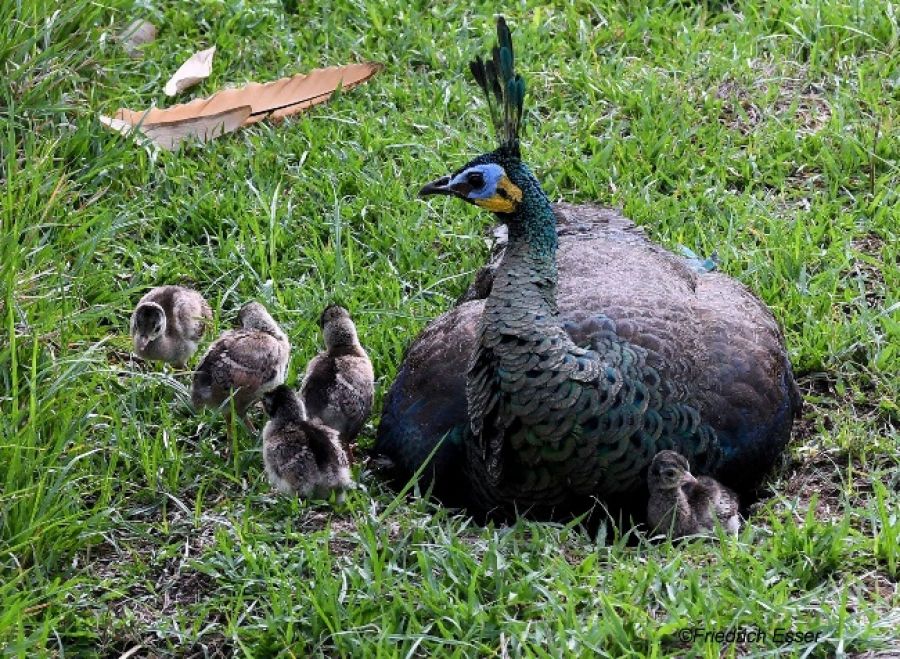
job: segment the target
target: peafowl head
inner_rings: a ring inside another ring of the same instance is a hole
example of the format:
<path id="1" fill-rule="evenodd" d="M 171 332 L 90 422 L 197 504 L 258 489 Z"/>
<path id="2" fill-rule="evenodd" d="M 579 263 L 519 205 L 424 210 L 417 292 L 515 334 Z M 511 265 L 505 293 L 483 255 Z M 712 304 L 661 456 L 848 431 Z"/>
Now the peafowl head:
<path id="1" fill-rule="evenodd" d="M 524 80 L 514 71 L 514 58 L 511 34 L 503 16 L 497 18 L 497 32 L 498 44 L 493 48 L 492 56 L 485 61 L 478 57 L 470 63 L 471 72 L 485 96 L 490 117 L 500 142 L 499 148 L 476 158 L 453 173 L 430 182 L 421 189 L 420 196 L 439 195 L 451 195 L 497 214 L 505 221 L 517 215 L 522 205 L 535 193 L 543 194 L 535 178 L 521 160 L 519 145 L 519 134 L 525 89 Z"/>
<path id="2" fill-rule="evenodd" d="M 162 307 L 154 302 L 145 302 L 137 307 L 133 314 L 131 321 L 131 332 L 136 350 L 142 351 L 147 349 L 148 345 L 164 334 L 167 327 L 166 315 Z"/>
<path id="3" fill-rule="evenodd" d="M 348 310 L 338 304 L 329 304 L 323 311 L 319 319 L 319 324 L 323 332 L 326 347 L 329 351 L 340 346 L 351 346 L 359 343 L 356 327 Z"/>
<path id="4" fill-rule="evenodd" d="M 660 491 L 677 489 L 684 485 L 695 483 L 696 479 L 690 474 L 688 460 L 676 451 L 665 450 L 657 453 L 652 462 L 648 474 L 648 485 L 650 489 Z"/>
<path id="5" fill-rule="evenodd" d="M 452 174 L 438 179 L 429 183 L 421 189 L 420 195 L 424 196 L 441 194 L 454 196 L 499 215 L 514 215 L 523 199 L 522 184 L 516 184 L 516 179 L 521 179 L 521 163 L 511 162 L 496 153 L 490 153 L 478 157 Z"/>
<path id="6" fill-rule="evenodd" d="M 299 395 L 286 385 L 282 384 L 263 395 L 262 402 L 264 410 L 270 418 L 276 418 L 279 416 L 295 419 L 307 419 L 306 410 L 302 399 Z"/>

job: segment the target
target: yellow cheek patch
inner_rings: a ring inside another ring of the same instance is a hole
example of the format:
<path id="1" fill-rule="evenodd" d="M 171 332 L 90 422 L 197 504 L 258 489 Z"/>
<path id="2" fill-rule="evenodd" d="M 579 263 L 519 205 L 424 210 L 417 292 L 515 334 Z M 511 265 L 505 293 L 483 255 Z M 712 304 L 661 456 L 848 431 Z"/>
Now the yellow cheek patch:
<path id="1" fill-rule="evenodd" d="M 496 213 L 511 213 L 515 210 L 516 206 L 511 200 L 498 195 L 495 195 L 489 198 L 477 199 L 473 200 L 475 204 L 483 208 Z"/>
<path id="2" fill-rule="evenodd" d="M 523 195 L 521 189 L 511 182 L 506 176 L 502 176 L 502 177 L 498 184 L 498 188 L 504 190 L 517 206 L 521 200 Z"/>
<path id="3" fill-rule="evenodd" d="M 477 205 L 492 212 L 499 213 L 511 213 L 515 211 L 522 198 L 522 191 L 504 175 L 497 184 L 497 193 L 488 198 L 478 199 L 473 200 Z"/>

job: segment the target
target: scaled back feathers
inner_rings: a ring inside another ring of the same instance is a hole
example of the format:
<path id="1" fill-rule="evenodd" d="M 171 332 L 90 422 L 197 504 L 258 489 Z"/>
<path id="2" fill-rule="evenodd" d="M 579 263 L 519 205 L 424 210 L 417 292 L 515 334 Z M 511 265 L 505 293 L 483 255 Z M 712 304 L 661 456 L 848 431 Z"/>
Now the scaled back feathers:
<path id="1" fill-rule="evenodd" d="M 488 108 L 501 148 L 507 151 L 511 156 L 519 157 L 519 129 L 521 122 L 525 89 L 525 84 L 521 76 L 515 73 L 513 48 L 511 34 L 504 18 L 500 16 L 497 20 L 497 34 L 498 44 L 493 48 L 491 58 L 485 61 L 479 55 L 470 64 L 470 69 L 477 83 L 484 93 L 487 101 Z"/>

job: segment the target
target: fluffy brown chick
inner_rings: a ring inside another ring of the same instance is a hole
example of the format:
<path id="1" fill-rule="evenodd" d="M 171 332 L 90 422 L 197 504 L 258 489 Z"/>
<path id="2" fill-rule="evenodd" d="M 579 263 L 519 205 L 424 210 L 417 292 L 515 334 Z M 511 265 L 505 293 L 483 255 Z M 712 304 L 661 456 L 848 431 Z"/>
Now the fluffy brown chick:
<path id="1" fill-rule="evenodd" d="M 735 535 L 740 529 L 739 504 L 737 494 L 707 475 L 696 478 L 690 473 L 687 459 L 675 451 L 665 450 L 656 454 L 648 471 L 648 484 L 650 495 L 647 512 L 648 522 L 654 533 L 661 533 L 676 538 L 712 531 L 718 523 Z"/>
<path id="2" fill-rule="evenodd" d="M 295 494 L 302 498 L 328 498 L 333 491 L 337 494 L 337 500 L 342 500 L 344 491 L 352 486 L 349 462 L 337 432 L 316 420 L 307 418 L 301 397 L 284 384 L 263 395 L 263 406 L 270 418 L 263 430 L 263 455 L 265 468 L 270 484 L 282 494 Z"/>
<path id="3" fill-rule="evenodd" d="M 236 328 L 225 332 L 212 344 L 195 371 L 191 394 L 194 407 L 225 408 L 226 416 L 230 416 L 231 405 L 248 428 L 255 433 L 253 426 L 246 417 L 246 412 L 250 405 L 262 395 L 283 383 L 289 359 L 290 346 L 287 337 L 262 304 L 254 301 L 245 304 L 238 313 Z"/>
<path id="4" fill-rule="evenodd" d="M 182 369 L 195 352 L 212 316 L 211 308 L 199 292 L 182 286 L 167 285 L 154 288 L 140 299 L 131 317 L 130 330 L 135 354 L 143 359 L 165 362 Z"/>
<path id="5" fill-rule="evenodd" d="M 301 395 L 308 414 L 330 427 L 337 430 L 346 449 L 350 451 L 350 444 L 360 432 L 371 411 L 374 397 L 374 375 L 371 362 L 366 352 L 360 344 L 352 318 L 346 309 L 337 305 L 329 305 L 322 313 L 319 321 L 324 335 L 326 350 L 311 360 L 307 367 L 301 390 Z"/>

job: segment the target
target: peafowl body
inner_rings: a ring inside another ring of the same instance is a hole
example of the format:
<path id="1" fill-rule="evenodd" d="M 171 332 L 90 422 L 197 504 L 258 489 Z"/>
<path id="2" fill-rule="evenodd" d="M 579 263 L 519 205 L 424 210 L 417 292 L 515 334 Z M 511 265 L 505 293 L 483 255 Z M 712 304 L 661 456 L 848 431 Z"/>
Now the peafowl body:
<path id="1" fill-rule="evenodd" d="M 540 517 L 587 506 L 592 499 L 624 499 L 646 493 L 647 468 L 658 450 L 673 449 L 687 457 L 697 473 L 714 475 L 736 489 L 751 489 L 770 468 L 787 441 L 800 401 L 779 329 L 768 309 L 742 285 L 719 273 L 692 268 L 688 262 L 650 243 L 639 229 L 618 214 L 595 206 L 552 205 L 519 154 L 518 134 L 525 83 L 514 73 L 511 35 L 502 18 L 498 20 L 498 45 L 490 61 L 475 60 L 471 69 L 484 93 L 501 141 L 500 148 L 425 186 L 420 194 L 451 194 L 495 213 L 507 229 L 507 241 L 491 267 L 475 279 L 487 298 L 471 293 L 459 305 L 430 324 L 410 348 L 386 402 L 374 452 L 393 464 L 396 479 L 407 480 L 434 451 L 433 461 L 425 470 L 425 481 L 446 502 L 480 511 L 518 512 Z"/>

